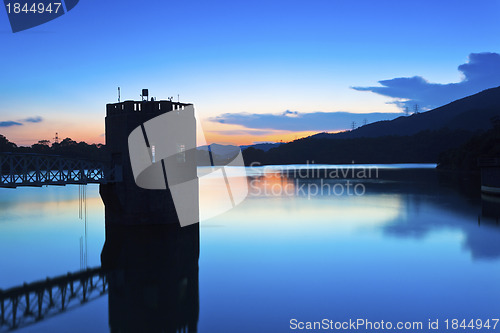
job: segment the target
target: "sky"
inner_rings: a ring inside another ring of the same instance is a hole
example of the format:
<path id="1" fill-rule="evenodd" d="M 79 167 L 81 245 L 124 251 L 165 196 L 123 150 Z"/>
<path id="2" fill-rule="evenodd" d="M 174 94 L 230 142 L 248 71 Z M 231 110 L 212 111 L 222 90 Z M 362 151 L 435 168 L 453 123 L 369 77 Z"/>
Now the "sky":
<path id="1" fill-rule="evenodd" d="M 151 95 L 163 100 L 169 97 L 194 104 L 209 142 L 247 144 L 270 141 L 286 141 L 323 131 L 334 132 L 382 119 L 399 117 L 406 106 L 411 110 L 417 105 L 423 111 L 500 84 L 500 2 L 485 0 L 473 1 L 335 1 L 147 1 L 81 1 L 74 9 L 53 21 L 22 32 L 12 33 L 5 10 L 0 9 L 1 72 L 0 77 L 0 133 L 19 145 L 29 145 L 43 139 L 52 140 L 57 132 L 59 137 L 94 143 L 104 143 L 105 104 L 117 102 L 117 87 L 121 88 L 121 100 L 139 100 L 141 88 L 148 88 Z"/>

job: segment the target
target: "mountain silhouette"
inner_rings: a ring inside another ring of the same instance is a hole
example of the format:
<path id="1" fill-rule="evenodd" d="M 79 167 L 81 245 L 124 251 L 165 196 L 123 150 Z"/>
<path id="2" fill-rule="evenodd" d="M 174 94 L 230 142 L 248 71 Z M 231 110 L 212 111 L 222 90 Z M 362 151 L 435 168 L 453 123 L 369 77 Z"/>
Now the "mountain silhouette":
<path id="1" fill-rule="evenodd" d="M 249 147 L 253 147 L 253 148 L 262 150 L 263 151 L 267 151 L 273 148 L 275 148 L 281 145 L 283 143 L 281 142 L 278 142 L 274 143 L 261 143 L 250 145 L 243 145 L 239 147 L 243 150 Z"/>
<path id="2" fill-rule="evenodd" d="M 264 164 L 301 164 L 309 162 L 332 164 L 341 163 L 436 163 L 443 152 L 449 151 L 458 147 L 479 134 L 489 130 L 493 127 L 494 119 L 500 118 L 500 86 L 466 97 L 430 111 L 420 113 L 409 116 L 403 116 L 390 121 L 381 121 L 366 125 L 354 130 L 334 134 L 326 133 L 321 133 L 294 141 L 265 151 L 250 147 L 243 151 L 245 162 L 248 166 L 255 161 Z"/>
<path id="3" fill-rule="evenodd" d="M 445 128 L 452 130 L 466 130 L 470 131 L 487 130 L 492 127 L 491 118 L 500 115 L 500 87 L 496 87 L 481 92 L 455 101 L 427 112 L 420 113 L 409 116 L 402 116 L 390 121 L 380 121 L 365 125 L 355 130 L 333 134 L 325 133 L 321 133 L 311 136 L 315 138 L 351 138 L 376 137 L 392 135 L 401 136 L 413 135 L 426 130 L 437 130 Z"/>

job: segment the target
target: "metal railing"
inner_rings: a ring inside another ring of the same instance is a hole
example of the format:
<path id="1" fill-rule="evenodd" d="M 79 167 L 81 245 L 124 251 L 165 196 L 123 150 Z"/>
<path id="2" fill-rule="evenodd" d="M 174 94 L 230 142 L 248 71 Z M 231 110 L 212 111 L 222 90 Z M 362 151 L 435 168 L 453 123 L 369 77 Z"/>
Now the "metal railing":
<path id="1" fill-rule="evenodd" d="M 111 182 L 121 181 L 121 170 L 107 168 L 106 164 L 102 162 L 54 155 L 31 154 L 9 153 L 0 153 L 0 187 L 15 188 L 21 186 L 65 185 L 70 184 L 106 183 Z"/>

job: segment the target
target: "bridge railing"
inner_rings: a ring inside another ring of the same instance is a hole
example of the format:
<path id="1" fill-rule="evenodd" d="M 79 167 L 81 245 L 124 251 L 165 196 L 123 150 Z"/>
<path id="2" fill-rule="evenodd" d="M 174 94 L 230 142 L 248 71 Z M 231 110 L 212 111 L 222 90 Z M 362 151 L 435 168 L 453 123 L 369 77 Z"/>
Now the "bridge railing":
<path id="1" fill-rule="evenodd" d="M 0 153 L 0 187 L 36 186 L 51 185 L 102 183 L 121 181 L 121 170 L 110 169 L 104 162 L 53 155 L 30 154 L 10 153 Z"/>
<path id="2" fill-rule="evenodd" d="M 105 272 L 99 266 L 98 268 L 90 269 L 53 278 L 19 286 L 4 291 L 0 290 L 0 331 L 17 329 L 56 315 L 69 309 L 101 296 L 108 292 L 108 285 Z"/>

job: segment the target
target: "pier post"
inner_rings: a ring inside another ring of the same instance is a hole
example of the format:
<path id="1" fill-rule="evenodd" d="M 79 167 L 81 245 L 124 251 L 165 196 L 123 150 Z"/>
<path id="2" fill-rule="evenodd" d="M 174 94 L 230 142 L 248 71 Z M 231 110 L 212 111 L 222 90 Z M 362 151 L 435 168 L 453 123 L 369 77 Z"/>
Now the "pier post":
<path id="1" fill-rule="evenodd" d="M 43 299 L 45 291 L 46 290 L 42 289 L 37 292 L 38 314 L 37 318 L 37 320 L 41 320 L 43 318 L 42 314 L 43 304 Z"/>

